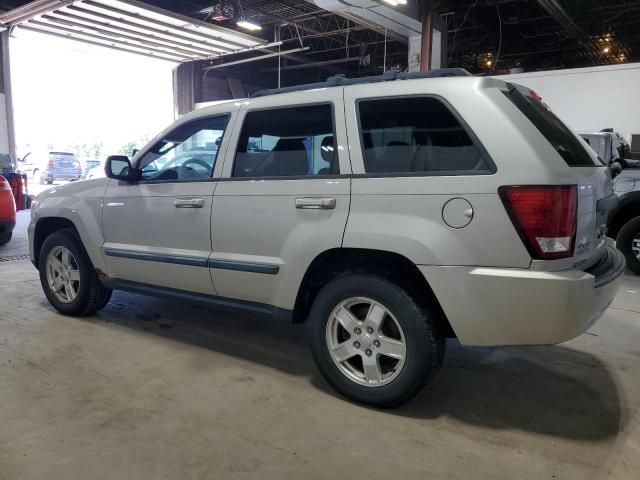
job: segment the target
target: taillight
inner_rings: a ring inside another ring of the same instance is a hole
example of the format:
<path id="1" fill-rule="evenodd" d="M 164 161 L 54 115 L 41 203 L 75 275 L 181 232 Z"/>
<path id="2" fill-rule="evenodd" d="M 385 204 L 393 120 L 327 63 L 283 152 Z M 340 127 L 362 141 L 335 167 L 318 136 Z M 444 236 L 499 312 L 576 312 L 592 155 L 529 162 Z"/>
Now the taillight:
<path id="1" fill-rule="evenodd" d="M 47 166 L 47 167 L 52 168 L 54 168 L 56 164 L 55 163 L 54 161 L 48 161 Z"/>
<path id="2" fill-rule="evenodd" d="M 577 185 L 562 185 L 560 186 L 504 186 L 499 188 L 499 194 L 515 227 L 532 257 L 536 259 L 554 259 L 572 257 L 575 241 L 577 217 Z"/>
<path id="3" fill-rule="evenodd" d="M 542 98 L 536 91 L 532 90 L 530 90 L 529 95 L 533 100 L 540 102 L 542 102 Z"/>

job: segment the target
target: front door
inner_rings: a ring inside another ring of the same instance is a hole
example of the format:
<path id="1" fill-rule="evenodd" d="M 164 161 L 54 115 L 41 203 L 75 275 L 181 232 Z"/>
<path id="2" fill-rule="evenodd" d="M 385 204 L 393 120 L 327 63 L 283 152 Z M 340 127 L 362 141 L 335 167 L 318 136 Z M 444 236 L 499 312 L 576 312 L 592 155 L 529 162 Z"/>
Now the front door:
<path id="1" fill-rule="evenodd" d="M 213 193 L 216 185 L 212 177 L 218 159 L 226 147 L 225 131 L 232 114 L 222 114 L 184 122 L 166 132 L 161 139 L 138 156 L 137 166 L 142 172 L 141 181 L 134 183 L 112 180 L 107 189 L 103 205 L 104 256 L 109 276 L 115 279 L 208 294 L 215 294 L 208 268 L 208 258 L 211 252 L 210 222 Z"/>
<path id="2" fill-rule="evenodd" d="M 210 264 L 215 288 L 221 296 L 272 305 L 286 309 L 293 308 L 299 285 L 308 266 L 323 251 L 340 247 L 349 209 L 350 170 L 344 123 L 341 87 L 322 91 L 300 93 L 298 97 L 274 109 L 271 97 L 251 99 L 243 106 L 238 118 L 221 177 L 213 200 L 212 229 L 213 251 Z M 313 104 L 308 98 L 313 94 Z"/>

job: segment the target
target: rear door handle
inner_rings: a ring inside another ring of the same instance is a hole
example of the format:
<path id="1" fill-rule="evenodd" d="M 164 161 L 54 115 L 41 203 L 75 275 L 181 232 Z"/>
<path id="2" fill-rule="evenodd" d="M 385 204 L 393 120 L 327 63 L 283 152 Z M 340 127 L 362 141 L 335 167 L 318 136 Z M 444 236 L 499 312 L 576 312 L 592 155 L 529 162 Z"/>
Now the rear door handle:
<path id="1" fill-rule="evenodd" d="M 174 201 L 175 208 L 202 208 L 204 205 L 204 199 L 200 198 L 176 198 Z"/>
<path id="2" fill-rule="evenodd" d="M 305 197 L 301 198 L 296 198 L 295 203 L 296 209 L 335 209 L 336 205 L 336 199 L 331 197 Z"/>

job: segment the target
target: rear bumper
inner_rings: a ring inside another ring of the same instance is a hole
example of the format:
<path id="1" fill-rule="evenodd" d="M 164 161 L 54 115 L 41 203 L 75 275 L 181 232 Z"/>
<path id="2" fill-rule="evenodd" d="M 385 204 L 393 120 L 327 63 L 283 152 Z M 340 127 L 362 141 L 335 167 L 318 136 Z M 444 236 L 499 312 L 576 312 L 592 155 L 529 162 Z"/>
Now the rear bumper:
<path id="1" fill-rule="evenodd" d="M 419 266 L 439 301 L 454 331 L 462 344 L 477 346 L 557 344 L 573 338 L 583 333 L 595 323 L 615 297 L 625 266 L 625 260 L 621 253 L 609 244 L 604 259 L 589 271 L 571 270 L 547 272 L 517 269 L 470 267 L 443 267 Z"/>
<path id="2" fill-rule="evenodd" d="M 46 172 L 42 172 L 41 178 L 48 180 L 79 180 L 82 176 L 81 172 L 70 174 L 64 174 L 52 172 L 44 171 Z"/>

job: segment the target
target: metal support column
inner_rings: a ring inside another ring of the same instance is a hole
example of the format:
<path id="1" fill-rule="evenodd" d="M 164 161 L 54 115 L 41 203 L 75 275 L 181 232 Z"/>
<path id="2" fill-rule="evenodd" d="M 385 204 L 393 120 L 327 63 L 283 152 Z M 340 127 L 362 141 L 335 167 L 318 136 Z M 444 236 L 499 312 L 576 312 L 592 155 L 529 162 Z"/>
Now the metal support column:
<path id="1" fill-rule="evenodd" d="M 433 25 L 432 21 L 433 11 L 433 0 L 422 0 L 422 21 L 421 42 L 420 71 L 425 72 L 431 70 L 431 55 L 432 43 Z"/>
<path id="2" fill-rule="evenodd" d="M 10 39 L 9 30 L 0 32 L 0 43 L 2 62 L 1 78 L 2 84 L 2 90 L 5 96 L 5 113 L 7 121 L 8 152 L 13 162 L 17 162 L 16 152 L 15 133 L 13 109 L 13 101 L 11 79 L 9 40 Z"/>

